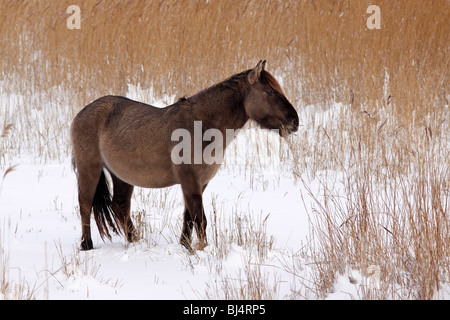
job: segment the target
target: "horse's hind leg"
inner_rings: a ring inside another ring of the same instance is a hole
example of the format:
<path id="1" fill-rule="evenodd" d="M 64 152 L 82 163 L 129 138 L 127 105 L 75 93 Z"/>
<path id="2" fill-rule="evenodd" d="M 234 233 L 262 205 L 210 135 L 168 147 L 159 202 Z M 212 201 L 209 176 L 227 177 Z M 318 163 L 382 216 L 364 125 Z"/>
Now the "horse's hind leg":
<path id="1" fill-rule="evenodd" d="M 90 226 L 92 206 L 97 187 L 102 171 L 102 163 L 100 162 L 96 164 L 94 163 L 88 166 L 77 166 L 78 190 L 78 195 L 82 228 L 81 245 L 81 250 L 89 250 L 93 249 L 93 244 L 91 236 L 91 230 Z"/>
<path id="2" fill-rule="evenodd" d="M 135 241 L 139 238 L 137 234 L 134 226 L 132 222 L 130 214 L 131 198 L 133 192 L 134 186 L 131 185 L 121 180 L 110 172 L 113 183 L 113 200 L 112 198 L 113 209 L 116 213 L 122 225 L 122 228 L 126 237 L 127 241 L 131 242 Z"/>

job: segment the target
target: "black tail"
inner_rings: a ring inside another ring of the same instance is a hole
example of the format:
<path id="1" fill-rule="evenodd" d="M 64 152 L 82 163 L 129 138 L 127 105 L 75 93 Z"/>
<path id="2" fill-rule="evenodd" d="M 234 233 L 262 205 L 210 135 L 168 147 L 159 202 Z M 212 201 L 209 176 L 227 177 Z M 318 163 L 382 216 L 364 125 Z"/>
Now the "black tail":
<path id="1" fill-rule="evenodd" d="M 104 171 L 102 171 L 97 187 L 92 206 L 93 207 L 94 217 L 101 237 L 104 241 L 105 236 L 106 237 L 111 240 L 111 236 L 108 229 L 108 225 L 114 233 L 119 234 L 121 229 L 119 220 L 113 209 L 112 199 Z"/>

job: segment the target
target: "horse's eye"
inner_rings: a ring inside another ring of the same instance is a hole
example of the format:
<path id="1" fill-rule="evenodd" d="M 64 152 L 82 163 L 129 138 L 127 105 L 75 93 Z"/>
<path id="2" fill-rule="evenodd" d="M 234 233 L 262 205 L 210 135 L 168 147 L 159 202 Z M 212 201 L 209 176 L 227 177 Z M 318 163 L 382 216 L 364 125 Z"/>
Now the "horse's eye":
<path id="1" fill-rule="evenodd" d="M 266 90 L 265 93 L 270 96 L 273 94 L 273 90 Z"/>

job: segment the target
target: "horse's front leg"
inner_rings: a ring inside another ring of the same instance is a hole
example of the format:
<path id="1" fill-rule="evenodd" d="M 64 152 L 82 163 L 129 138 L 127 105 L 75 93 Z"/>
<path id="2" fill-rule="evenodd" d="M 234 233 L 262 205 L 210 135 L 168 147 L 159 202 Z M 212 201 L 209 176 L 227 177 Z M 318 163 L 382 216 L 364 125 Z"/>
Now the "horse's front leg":
<path id="1" fill-rule="evenodd" d="M 192 236 L 193 224 L 192 220 L 191 215 L 186 206 L 184 211 L 183 218 L 183 222 L 182 233 L 180 239 L 180 244 L 182 245 L 192 253 L 194 251 L 191 246 Z"/>
<path id="2" fill-rule="evenodd" d="M 201 193 L 187 193 L 183 189 L 186 208 L 185 213 L 183 229 L 183 233 L 180 241 L 188 250 L 192 251 L 191 244 L 191 236 L 192 228 L 195 227 L 199 242 L 198 247 L 199 250 L 203 250 L 207 246 L 206 229 L 207 225 L 207 221 L 202 202 L 202 197 Z M 188 212 L 190 215 L 190 221 L 187 215 Z"/>
<path id="3" fill-rule="evenodd" d="M 207 219 L 204 210 L 202 202 L 202 198 L 200 201 L 200 205 L 201 209 L 198 212 L 195 217 L 194 224 L 198 238 L 199 242 L 198 245 L 198 250 L 202 250 L 208 245 L 207 240 L 206 232 L 207 224 Z"/>

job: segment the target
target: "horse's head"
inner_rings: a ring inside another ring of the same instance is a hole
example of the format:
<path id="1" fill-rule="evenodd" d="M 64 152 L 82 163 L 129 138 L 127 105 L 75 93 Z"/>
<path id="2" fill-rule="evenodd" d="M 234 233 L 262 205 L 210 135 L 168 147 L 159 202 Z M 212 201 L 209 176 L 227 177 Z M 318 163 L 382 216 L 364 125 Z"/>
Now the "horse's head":
<path id="1" fill-rule="evenodd" d="M 266 61 L 259 61 L 257 66 L 249 71 L 246 81 L 249 85 L 249 89 L 245 98 L 244 104 L 247 115 L 258 123 L 262 127 L 266 129 L 278 129 L 280 136 L 286 138 L 289 134 L 298 130 L 299 120 L 297 112 L 285 96 L 279 84 L 271 74 L 264 70 Z"/>

